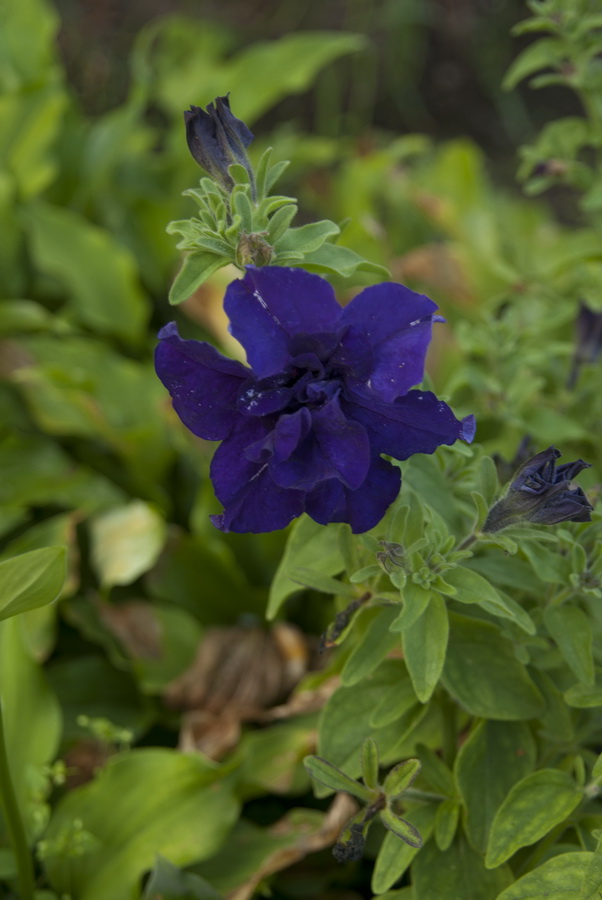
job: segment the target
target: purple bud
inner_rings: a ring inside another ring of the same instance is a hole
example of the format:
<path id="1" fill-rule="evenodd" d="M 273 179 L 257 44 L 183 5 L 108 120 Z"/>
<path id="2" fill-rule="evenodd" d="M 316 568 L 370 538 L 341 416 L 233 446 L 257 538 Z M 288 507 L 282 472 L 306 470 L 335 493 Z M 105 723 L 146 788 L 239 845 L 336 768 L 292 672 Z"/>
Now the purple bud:
<path id="1" fill-rule="evenodd" d="M 252 141 L 254 136 L 244 123 L 233 115 L 230 109 L 228 95 L 217 98 L 207 106 L 207 110 L 194 106 L 184 113 L 187 140 L 190 151 L 196 162 L 226 190 L 230 191 L 234 185 L 228 169 L 231 164 L 239 163 L 245 167 L 253 181 L 252 169 L 245 150 Z"/>

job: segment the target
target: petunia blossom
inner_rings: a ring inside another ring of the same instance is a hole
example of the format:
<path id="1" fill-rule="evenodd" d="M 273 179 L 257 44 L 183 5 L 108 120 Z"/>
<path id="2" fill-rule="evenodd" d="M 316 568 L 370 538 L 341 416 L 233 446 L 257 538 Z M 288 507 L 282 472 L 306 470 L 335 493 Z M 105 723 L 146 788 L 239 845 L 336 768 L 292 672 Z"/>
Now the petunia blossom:
<path id="1" fill-rule="evenodd" d="M 212 517 L 213 523 L 223 531 L 259 533 L 283 528 L 304 512 L 320 523 L 347 522 L 355 533 L 375 527 L 399 492 L 401 469 L 382 458 L 383 454 L 402 461 L 416 453 L 432 453 L 440 445 L 473 438 L 475 427 L 473 415 L 458 421 L 449 407 L 431 392 L 411 389 L 422 380 L 433 321 L 440 321 L 433 301 L 399 284 L 385 283 L 366 288 L 342 309 L 326 280 L 298 268 L 248 267 L 244 277 L 229 284 L 224 303 L 232 334 L 246 349 L 248 366 L 220 355 L 209 343 L 181 339 L 174 322 L 161 329 L 155 367 L 183 423 L 198 437 L 221 442 L 213 457 L 210 475 L 224 513 Z"/>

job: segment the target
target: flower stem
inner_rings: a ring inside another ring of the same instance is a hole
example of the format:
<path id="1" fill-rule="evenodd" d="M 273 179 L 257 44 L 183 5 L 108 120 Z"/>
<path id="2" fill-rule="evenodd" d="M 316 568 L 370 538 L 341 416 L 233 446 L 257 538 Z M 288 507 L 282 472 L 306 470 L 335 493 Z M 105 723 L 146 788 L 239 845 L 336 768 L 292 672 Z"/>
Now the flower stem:
<path id="1" fill-rule="evenodd" d="M 9 835 L 17 866 L 17 877 L 19 888 L 19 895 L 22 900 L 34 900 L 34 875 L 32 858 L 29 848 L 11 777 L 6 744 L 4 724 L 3 703 L 0 697 L 0 803 Z"/>

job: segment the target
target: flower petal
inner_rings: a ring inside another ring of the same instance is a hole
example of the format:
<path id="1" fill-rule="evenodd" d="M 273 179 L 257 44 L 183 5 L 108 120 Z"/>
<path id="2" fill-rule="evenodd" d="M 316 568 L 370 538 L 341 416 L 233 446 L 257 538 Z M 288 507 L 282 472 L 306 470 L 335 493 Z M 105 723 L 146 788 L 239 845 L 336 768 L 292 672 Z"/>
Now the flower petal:
<path id="1" fill-rule="evenodd" d="M 300 269 L 273 266 L 260 268 L 249 266 L 243 279 L 236 280 L 229 285 L 225 295 L 224 308 L 231 322 L 230 332 L 245 347 L 249 364 L 259 378 L 284 371 L 290 359 L 289 344 L 292 337 L 300 333 L 332 332 L 336 329 L 341 310 L 331 286 L 324 279 Z"/>
<path id="2" fill-rule="evenodd" d="M 350 403 L 346 399 L 342 404 L 344 412 L 364 425 L 368 432 L 372 449 L 391 456 L 398 460 L 403 460 L 416 453 L 432 454 L 441 444 L 452 444 L 459 438 L 471 443 L 475 429 L 474 416 L 468 416 L 461 420 L 457 419 L 448 405 L 436 397 L 433 393 L 413 390 L 393 403 L 369 402 L 363 395 L 351 394 L 354 402 Z"/>
<path id="3" fill-rule="evenodd" d="M 339 480 L 324 481 L 306 496 L 306 512 L 320 524 L 327 524 L 331 522 L 347 522 L 355 533 L 362 533 L 376 526 L 398 494 L 401 482 L 401 471 L 379 457 L 373 457 L 369 472 L 361 487 L 354 491 L 348 489 Z"/>
<path id="4" fill-rule="evenodd" d="M 432 318 L 437 306 L 428 297 L 414 292 L 401 284 L 385 283 L 366 288 L 342 311 L 341 324 L 353 326 L 367 337 L 373 350 L 375 364 L 369 379 L 370 389 L 377 393 L 382 400 L 391 401 L 404 394 L 423 379 L 426 354 L 431 337 Z"/>
<path id="5" fill-rule="evenodd" d="M 176 324 L 172 321 L 159 332 L 160 342 L 155 351 L 155 367 L 159 377 L 171 395 L 174 408 L 182 421 L 195 435 L 208 440 L 221 440 L 228 435 L 239 415 L 236 409 L 236 401 L 241 385 L 248 380 L 251 373 L 249 369 L 238 362 L 227 359 L 208 343 L 180 338 Z"/>
<path id="6" fill-rule="evenodd" d="M 371 454 L 369 438 L 365 428 L 358 422 L 345 416 L 341 409 L 338 397 L 335 397 L 319 409 L 312 410 L 312 418 L 315 436 L 321 449 L 343 482 L 352 490 L 356 490 L 364 482 L 370 467 Z"/>
<path id="7" fill-rule="evenodd" d="M 230 437 L 223 441 L 213 457 L 210 472 L 216 495 L 224 507 L 224 513 L 210 517 L 214 525 L 223 531 L 263 533 L 283 528 L 304 511 L 304 492 L 296 490 L 286 490 L 276 485 L 271 477 L 266 463 L 251 461 L 245 455 L 245 449 L 267 436 L 274 422 L 252 418 L 240 420 Z"/>

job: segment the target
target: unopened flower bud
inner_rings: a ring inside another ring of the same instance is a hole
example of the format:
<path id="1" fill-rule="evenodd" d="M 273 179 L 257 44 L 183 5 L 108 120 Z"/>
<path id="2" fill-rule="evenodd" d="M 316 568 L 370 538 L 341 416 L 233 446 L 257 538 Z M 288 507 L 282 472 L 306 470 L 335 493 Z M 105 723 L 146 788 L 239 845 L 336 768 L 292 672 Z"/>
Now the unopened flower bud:
<path id="1" fill-rule="evenodd" d="M 590 465 L 581 459 L 556 467 L 556 461 L 562 454 L 552 446 L 526 461 L 516 472 L 505 496 L 492 507 L 483 528 L 484 532 L 496 532 L 506 527 L 524 522 L 551 525 L 565 521 L 590 522 L 592 506 L 581 488 L 571 486 L 572 479 Z"/>
<path id="2" fill-rule="evenodd" d="M 207 106 L 207 110 L 194 106 L 184 112 L 187 141 L 191 154 L 199 165 L 228 192 L 233 188 L 233 182 L 228 170 L 230 165 L 238 163 L 246 168 L 253 183 L 252 169 L 245 150 L 252 141 L 254 136 L 244 123 L 233 115 L 230 109 L 228 95 L 217 98 Z"/>
<path id="3" fill-rule="evenodd" d="M 264 234 L 260 233 L 247 233 L 243 232 L 240 236 L 236 250 L 236 260 L 238 265 L 242 267 L 247 265 L 264 266 L 269 264 L 273 255 L 273 248 L 265 239 Z"/>

